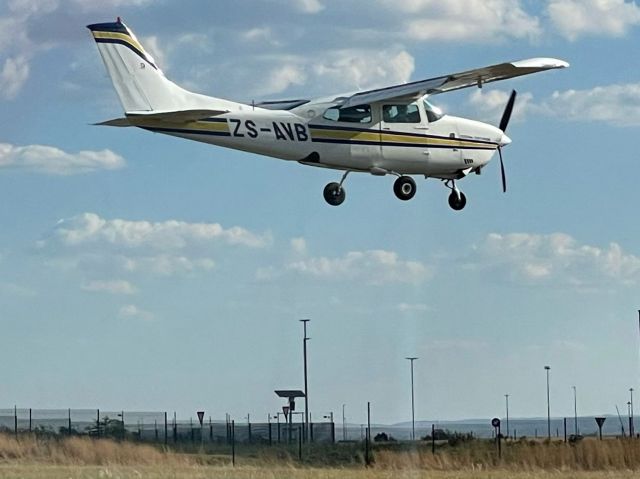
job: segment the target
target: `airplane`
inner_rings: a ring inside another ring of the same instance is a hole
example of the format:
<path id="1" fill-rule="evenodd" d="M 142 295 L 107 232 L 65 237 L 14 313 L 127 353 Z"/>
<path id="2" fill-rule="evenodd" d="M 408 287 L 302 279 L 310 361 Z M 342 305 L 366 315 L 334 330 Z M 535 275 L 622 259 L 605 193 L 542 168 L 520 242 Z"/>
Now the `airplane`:
<path id="1" fill-rule="evenodd" d="M 124 110 L 125 117 L 98 123 L 97 125 L 132 127 L 317 167 L 328 168 L 343 172 L 340 180 L 326 184 L 322 195 L 329 205 L 340 206 L 346 198 L 344 183 L 350 173 L 360 172 L 378 176 L 395 175 L 393 190 L 397 198 L 404 201 L 412 199 L 416 193 L 415 175 L 441 180 L 450 191 L 448 202 L 452 210 L 461 211 L 468 201 L 456 182 L 473 173 L 480 174 L 497 152 L 499 156 L 503 193 L 507 188 L 502 149 L 512 141 L 505 133 L 512 114 L 517 93 L 512 91 L 498 126 L 445 114 L 430 102 L 430 96 L 469 87 L 481 87 L 485 84 L 548 70 L 569 67 L 567 62 L 552 58 L 535 58 L 505 63 L 393 86 L 320 98 L 240 103 L 187 91 L 166 78 L 154 59 L 143 47 L 134 34 L 119 18 L 115 22 L 88 25 Z"/>

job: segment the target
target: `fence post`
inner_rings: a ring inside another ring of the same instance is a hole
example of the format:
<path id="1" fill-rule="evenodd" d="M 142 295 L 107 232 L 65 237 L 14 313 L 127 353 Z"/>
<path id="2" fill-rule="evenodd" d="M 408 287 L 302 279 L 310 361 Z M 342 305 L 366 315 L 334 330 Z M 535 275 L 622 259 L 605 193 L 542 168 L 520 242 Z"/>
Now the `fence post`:
<path id="1" fill-rule="evenodd" d="M 251 444 L 252 442 L 252 435 L 251 424 L 252 423 L 248 422 L 248 443 Z"/>
<path id="2" fill-rule="evenodd" d="M 432 435 L 431 433 L 432 439 L 432 454 L 435 454 L 435 424 L 432 424 Z"/>
<path id="3" fill-rule="evenodd" d="M 155 442 L 158 442 L 159 434 L 158 432 L 157 419 L 154 420 L 155 430 Z"/>
<path id="4" fill-rule="evenodd" d="M 32 430 L 32 408 L 30 408 L 29 411 L 29 431 L 31 434 Z"/>
<path id="5" fill-rule="evenodd" d="M 69 407 L 68 412 L 68 434 L 70 437 L 72 428 L 71 417 L 71 410 Z"/>
<path id="6" fill-rule="evenodd" d="M 174 443 L 177 443 L 178 438 L 177 431 L 177 420 L 176 413 L 174 410 L 173 427 L 173 435 Z"/>
<path id="7" fill-rule="evenodd" d="M 164 445 L 167 446 L 168 440 L 167 433 L 168 435 L 168 426 L 167 417 L 167 413 L 165 410 L 164 415 Z"/>
<path id="8" fill-rule="evenodd" d="M 332 420 L 331 427 L 331 436 L 332 444 L 335 444 L 335 424 Z"/>
<path id="9" fill-rule="evenodd" d="M 210 415 L 209 422 L 209 439 L 212 444 L 213 442 L 213 430 L 212 419 Z"/>
<path id="10" fill-rule="evenodd" d="M 233 419 L 231 422 L 231 434 L 232 454 L 232 466 L 235 466 L 235 422 Z"/>
<path id="11" fill-rule="evenodd" d="M 17 440 L 18 432 L 18 428 L 17 409 L 17 405 L 14 405 L 14 432 Z"/>
<path id="12" fill-rule="evenodd" d="M 269 444 L 271 447 L 272 443 L 272 425 L 270 421 L 268 424 L 268 432 Z"/>
<path id="13" fill-rule="evenodd" d="M 567 419 L 565 416 L 564 421 L 564 441 L 566 444 L 567 440 Z"/>
<path id="14" fill-rule="evenodd" d="M 193 443 L 195 442 L 195 438 L 193 424 L 193 418 L 190 418 L 190 422 L 191 436 L 191 442 Z"/>
<path id="15" fill-rule="evenodd" d="M 97 409 L 97 421 L 96 419 L 97 427 L 97 436 L 100 437 L 100 411 L 101 410 Z"/>

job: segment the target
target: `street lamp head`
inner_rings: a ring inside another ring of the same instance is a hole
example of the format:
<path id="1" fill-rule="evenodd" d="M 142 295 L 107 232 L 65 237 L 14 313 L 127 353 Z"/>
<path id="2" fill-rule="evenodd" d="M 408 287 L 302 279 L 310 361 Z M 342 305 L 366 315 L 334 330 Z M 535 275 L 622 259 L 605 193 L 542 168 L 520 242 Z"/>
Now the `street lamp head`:
<path id="1" fill-rule="evenodd" d="M 552 368 L 549 366 L 544 366 L 545 371 L 546 370 L 550 370 Z"/>
<path id="2" fill-rule="evenodd" d="M 405 359 L 412 361 L 415 360 L 420 359 L 417 357 L 406 357 Z"/>

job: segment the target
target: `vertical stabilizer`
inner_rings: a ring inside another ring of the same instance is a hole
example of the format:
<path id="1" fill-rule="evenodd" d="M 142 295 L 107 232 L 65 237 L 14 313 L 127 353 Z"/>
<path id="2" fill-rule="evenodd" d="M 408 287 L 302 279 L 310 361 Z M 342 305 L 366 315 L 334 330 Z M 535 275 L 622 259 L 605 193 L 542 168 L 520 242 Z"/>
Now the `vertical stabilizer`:
<path id="1" fill-rule="evenodd" d="M 232 102 L 190 92 L 180 87 L 166 78 L 151 55 L 147 53 L 132 31 L 119 19 L 115 22 L 88 25 L 107 69 L 125 112 L 172 111 L 190 109 L 234 110 L 239 106 Z"/>

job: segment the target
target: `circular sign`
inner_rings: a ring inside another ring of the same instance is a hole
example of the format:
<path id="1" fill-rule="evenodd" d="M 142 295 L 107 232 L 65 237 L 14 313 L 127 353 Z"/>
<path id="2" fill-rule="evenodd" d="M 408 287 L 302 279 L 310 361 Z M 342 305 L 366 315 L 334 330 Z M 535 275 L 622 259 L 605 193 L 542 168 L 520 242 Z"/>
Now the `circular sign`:
<path id="1" fill-rule="evenodd" d="M 501 427 L 500 426 L 501 422 L 499 418 L 493 418 L 491 421 L 491 425 L 495 428 Z"/>

